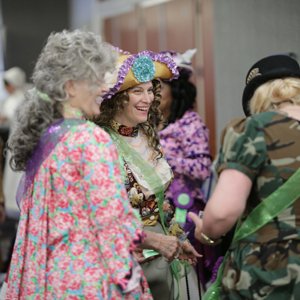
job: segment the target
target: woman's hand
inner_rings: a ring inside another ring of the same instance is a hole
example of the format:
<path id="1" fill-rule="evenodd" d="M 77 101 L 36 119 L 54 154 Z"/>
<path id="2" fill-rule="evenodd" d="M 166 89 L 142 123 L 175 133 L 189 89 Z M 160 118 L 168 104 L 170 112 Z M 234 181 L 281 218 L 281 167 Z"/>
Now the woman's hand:
<path id="1" fill-rule="evenodd" d="M 221 241 L 221 239 L 219 238 L 215 240 L 212 239 L 205 235 L 202 230 L 203 228 L 203 221 L 199 216 L 192 212 L 189 212 L 188 215 L 190 218 L 194 223 L 196 227 L 195 228 L 195 238 L 203 244 L 213 246 L 211 245 L 216 245 L 220 243 Z"/>
<path id="2" fill-rule="evenodd" d="M 136 247 L 133 252 L 133 255 L 137 261 L 137 262 L 141 263 L 145 261 L 145 257 L 143 255 L 143 249 L 138 247 Z"/>
<path id="3" fill-rule="evenodd" d="M 189 212 L 188 215 L 189 218 L 194 222 L 195 226 L 195 238 L 200 241 L 201 241 L 201 235 L 203 223 L 202 219 L 196 214 L 192 212 Z"/>
<path id="4" fill-rule="evenodd" d="M 186 260 L 191 264 L 195 265 L 197 263 L 197 259 L 198 257 L 202 257 L 202 255 L 198 253 L 188 240 L 187 240 L 181 243 L 181 250 L 178 256 L 179 259 L 182 260 Z"/>
<path id="5" fill-rule="evenodd" d="M 143 249 L 151 249 L 156 251 L 166 258 L 168 261 L 172 261 L 177 254 L 179 253 L 180 248 L 180 244 L 178 239 L 174 236 L 170 236 L 145 230 L 144 233 L 145 233 L 145 237 L 143 243 L 139 246 Z"/>
<path id="6" fill-rule="evenodd" d="M 161 234 L 160 235 L 157 245 L 156 243 L 156 248 L 155 250 L 161 254 L 163 256 L 169 261 L 172 261 L 179 252 L 180 250 L 180 244 L 178 238 L 174 236 L 169 236 Z"/>

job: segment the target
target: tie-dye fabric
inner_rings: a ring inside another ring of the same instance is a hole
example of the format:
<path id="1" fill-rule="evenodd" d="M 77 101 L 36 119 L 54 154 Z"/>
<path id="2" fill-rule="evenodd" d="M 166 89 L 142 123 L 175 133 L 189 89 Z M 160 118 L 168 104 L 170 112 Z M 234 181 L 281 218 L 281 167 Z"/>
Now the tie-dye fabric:
<path id="1" fill-rule="evenodd" d="M 161 146 L 166 157 L 174 173 L 174 180 L 170 185 L 166 192 L 166 198 L 174 204 L 174 196 L 179 188 L 184 192 L 187 192 L 194 201 L 193 206 L 188 210 L 197 213 L 205 207 L 206 200 L 201 189 L 202 184 L 205 179 L 210 176 L 211 159 L 209 147 L 209 132 L 206 126 L 198 114 L 192 110 L 188 110 L 181 118 L 175 122 L 170 124 L 159 133 Z M 190 232 L 189 239 L 192 243 L 203 256 L 198 261 L 198 268 L 201 281 L 204 286 L 212 277 L 215 264 L 219 256 L 219 248 L 213 248 L 201 244 L 195 240 L 193 232 L 194 224 L 191 220 L 187 220 L 184 228 L 186 232 Z"/>
<path id="2" fill-rule="evenodd" d="M 171 124 L 159 132 L 161 146 L 169 164 L 171 166 L 174 173 L 174 180 L 171 184 L 166 192 L 166 197 L 173 202 L 173 190 L 178 185 L 187 189 L 194 200 L 194 206 L 189 210 L 197 213 L 204 208 L 205 202 L 204 196 L 201 190 L 202 183 L 210 174 L 211 159 L 209 147 L 209 133 L 207 128 L 200 117 L 196 112 L 189 110 L 184 114 L 182 118 Z M 193 227 L 193 222 L 189 220 L 185 226 L 185 230 L 188 231 Z"/>
<path id="3" fill-rule="evenodd" d="M 86 122 L 72 126 L 43 162 L 35 176 L 32 184 L 24 195 L 21 202 L 21 215 L 9 275 L 6 299 L 77 299 L 152 299 L 147 283 L 141 270 L 132 255 L 135 245 L 141 241 L 142 233 L 140 221 L 136 218 L 130 205 L 121 178 L 119 162 L 116 150 L 108 134 L 90 122 Z"/>
<path id="4" fill-rule="evenodd" d="M 300 203 L 299 199 L 275 218 L 256 232 L 239 242 L 237 246 L 230 248 L 228 258 L 225 264 L 222 282 L 222 299 L 266 299 L 270 300 L 285 299 L 298 299 L 300 294 Z M 241 120 L 236 120 L 226 128 L 224 132 L 222 146 L 219 157 L 218 171 L 225 169 L 235 169 L 247 175 L 253 182 L 253 187 L 247 202 L 247 206 L 244 217 L 248 215 L 250 211 L 286 181 L 300 166 L 300 122 L 285 115 L 274 112 L 266 112 Z"/>

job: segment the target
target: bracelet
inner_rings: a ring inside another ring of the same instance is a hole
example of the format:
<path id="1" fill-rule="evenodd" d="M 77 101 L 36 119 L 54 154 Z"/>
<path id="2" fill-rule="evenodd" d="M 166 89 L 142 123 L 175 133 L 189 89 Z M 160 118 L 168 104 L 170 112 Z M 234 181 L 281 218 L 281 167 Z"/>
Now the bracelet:
<path id="1" fill-rule="evenodd" d="M 213 245 L 220 241 L 220 239 L 214 240 L 210 238 L 202 232 L 200 233 L 201 239 L 202 237 L 206 244 L 207 243 L 209 245 Z"/>

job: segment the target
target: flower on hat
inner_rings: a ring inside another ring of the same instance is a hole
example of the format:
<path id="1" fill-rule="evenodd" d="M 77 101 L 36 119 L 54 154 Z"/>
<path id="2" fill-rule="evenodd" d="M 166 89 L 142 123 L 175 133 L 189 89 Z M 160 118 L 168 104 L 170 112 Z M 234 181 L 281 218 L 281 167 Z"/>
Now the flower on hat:
<path id="1" fill-rule="evenodd" d="M 171 57 L 174 61 L 179 69 L 187 71 L 192 72 L 194 71 L 192 65 L 192 60 L 197 50 L 196 48 L 192 48 L 194 49 L 189 49 L 184 52 L 185 53 L 181 53 L 171 50 L 164 51 L 160 52 Z"/>
<path id="2" fill-rule="evenodd" d="M 136 59 L 133 64 L 132 69 L 134 75 L 136 79 L 140 82 L 147 82 L 153 79 L 154 77 L 155 71 L 155 67 L 153 62 L 151 58 L 143 55 L 137 58 Z"/>
<path id="3" fill-rule="evenodd" d="M 187 50 L 183 53 L 176 53 L 173 58 L 178 67 L 190 70 L 191 71 L 193 71 L 192 63 L 192 59 L 195 54 L 197 51 L 197 49 L 195 48 L 193 49 L 189 49 Z"/>

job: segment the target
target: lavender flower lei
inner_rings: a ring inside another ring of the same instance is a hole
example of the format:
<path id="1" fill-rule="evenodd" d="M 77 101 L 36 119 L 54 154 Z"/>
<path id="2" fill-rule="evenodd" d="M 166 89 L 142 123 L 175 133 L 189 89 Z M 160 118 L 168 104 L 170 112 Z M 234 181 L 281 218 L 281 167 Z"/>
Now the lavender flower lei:
<path id="1" fill-rule="evenodd" d="M 86 121 L 79 119 L 60 119 L 48 127 L 45 132 L 42 136 L 33 153 L 30 159 L 27 164 L 25 172 L 20 181 L 17 191 L 16 199 L 19 209 L 22 199 L 27 192 L 29 188 L 32 184 L 35 176 L 38 170 L 43 162 L 49 155 L 55 147 L 61 140 L 65 135 L 71 128 L 72 126 L 81 124 Z"/>

